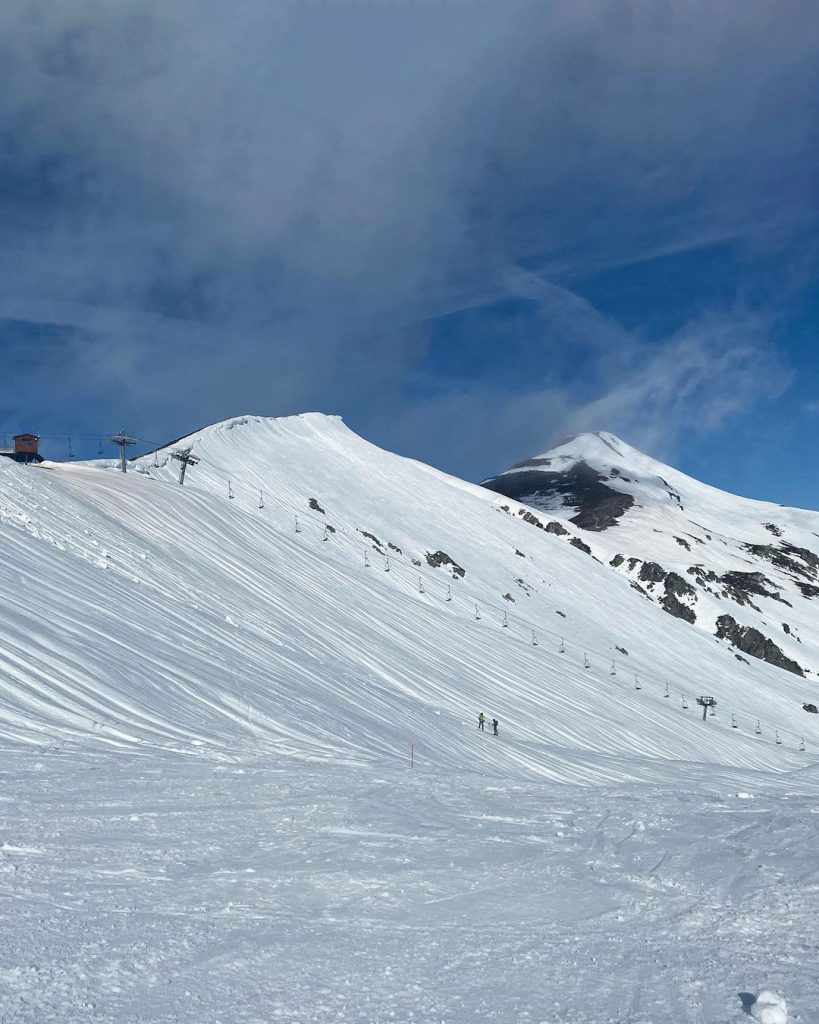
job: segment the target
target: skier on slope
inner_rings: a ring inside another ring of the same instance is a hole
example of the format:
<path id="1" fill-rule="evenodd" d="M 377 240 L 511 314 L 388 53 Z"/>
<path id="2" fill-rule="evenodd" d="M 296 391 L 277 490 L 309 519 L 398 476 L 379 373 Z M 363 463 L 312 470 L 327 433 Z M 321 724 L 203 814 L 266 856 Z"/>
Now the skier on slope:
<path id="1" fill-rule="evenodd" d="M 480 712 L 478 716 L 478 726 L 479 730 L 484 731 L 485 723 L 485 717 L 483 712 Z"/>
<path id="2" fill-rule="evenodd" d="M 499 735 L 498 728 L 499 724 L 497 719 L 493 718 L 492 722 L 493 732 L 494 737 Z"/>

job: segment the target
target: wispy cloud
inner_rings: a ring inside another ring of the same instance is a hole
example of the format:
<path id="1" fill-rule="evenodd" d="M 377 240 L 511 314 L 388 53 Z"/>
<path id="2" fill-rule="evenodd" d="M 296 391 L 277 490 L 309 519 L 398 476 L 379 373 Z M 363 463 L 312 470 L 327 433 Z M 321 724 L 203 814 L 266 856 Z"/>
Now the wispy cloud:
<path id="1" fill-rule="evenodd" d="M 469 410 L 491 399 L 508 424 L 507 441 L 529 451 L 560 422 L 633 427 L 645 437 L 674 420 L 718 424 L 737 405 L 707 383 L 721 368 L 734 367 L 747 317 L 700 311 L 685 335 L 649 344 L 600 315 L 564 286 L 568 275 L 774 228 L 785 235 L 814 208 L 818 8 L 807 0 L 751 0 L 741 5 L 603 0 L 344 4 L 319 0 L 249 0 L 235 8 L 184 0 L 7 0 L 0 8 L 0 142 L 0 316 L 12 321 L 0 341 L 17 359 L 5 362 L 10 415 L 82 417 L 154 435 L 243 410 L 277 413 L 313 406 L 343 412 L 372 435 L 424 454 L 422 416 L 452 422 L 447 466 L 466 470 L 481 458 L 479 431 L 465 426 Z M 521 365 L 521 383 L 503 399 L 489 378 L 477 385 L 431 379 L 425 403 L 407 386 L 423 369 L 433 321 L 444 314 L 512 297 L 538 304 L 538 333 Z M 769 336 L 761 329 L 745 335 L 745 351 L 772 361 Z M 20 358 L 21 321 L 50 325 Z M 405 428 L 381 432 L 387 404 Z"/>

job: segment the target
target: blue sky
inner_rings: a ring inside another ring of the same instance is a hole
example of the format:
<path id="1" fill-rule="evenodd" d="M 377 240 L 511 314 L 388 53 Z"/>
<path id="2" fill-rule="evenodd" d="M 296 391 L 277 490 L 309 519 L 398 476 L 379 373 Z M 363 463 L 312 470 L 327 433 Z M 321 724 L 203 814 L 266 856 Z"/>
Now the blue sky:
<path id="1" fill-rule="evenodd" d="M 819 476 L 813 471 L 819 416 L 816 289 L 819 162 L 819 7 L 811 0 L 746 0 L 741 4 L 661 0 L 481 0 L 350 3 L 334 0 L 244 0 L 230 9 L 214 0 L 63 0 L 6 0 L 0 14 L 0 360 L 0 428 L 82 437 L 122 428 L 157 442 L 223 417 L 246 412 L 279 415 L 310 409 L 336 413 L 371 440 L 468 478 L 485 477 L 579 430 L 607 430 L 707 481 L 745 494 L 819 508 Z M 74 440 L 77 455 L 96 454 L 97 442 Z"/>

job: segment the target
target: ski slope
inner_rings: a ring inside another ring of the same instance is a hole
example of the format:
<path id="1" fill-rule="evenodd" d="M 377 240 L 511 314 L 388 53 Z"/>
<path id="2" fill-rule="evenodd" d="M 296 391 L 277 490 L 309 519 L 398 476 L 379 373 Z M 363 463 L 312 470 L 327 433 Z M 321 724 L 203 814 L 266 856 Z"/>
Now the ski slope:
<path id="1" fill-rule="evenodd" d="M 579 529 L 564 515 L 558 530 L 513 500 L 377 449 L 331 417 L 308 415 L 283 419 L 244 417 L 207 428 L 118 472 L 114 463 L 19 465 L 0 459 L 0 1020 L 22 1024 L 477 1024 L 741 1024 L 752 1013 L 812 1024 L 819 1004 L 815 803 L 819 787 L 819 731 L 801 704 L 815 696 L 814 682 L 760 661 L 741 664 L 727 644 L 668 614 L 608 562 L 609 542 Z M 180 488 L 173 451 L 185 445 L 200 459 Z M 498 738 L 476 730 L 478 710 L 501 720 Z M 695 695 L 716 696 L 718 713 L 703 723 Z"/>
<path id="2" fill-rule="evenodd" d="M 609 552 L 592 536 L 592 555 L 571 544 L 581 529 L 557 536 L 521 519 L 523 505 L 374 447 L 334 418 L 309 414 L 281 419 L 243 417 L 209 427 L 182 441 L 200 460 L 180 488 L 170 448 L 141 458 L 125 476 L 110 463 L 19 465 L 0 459 L 0 739 L 10 747 L 151 750 L 227 762 L 246 756 L 388 766 L 404 764 L 414 741 L 417 763 L 429 768 L 587 784 L 673 780 L 684 763 L 694 777 L 792 776 L 795 784 L 819 751 L 819 727 L 801 704 L 816 697 L 816 684 L 760 662 L 740 665 L 724 644 L 667 615 L 604 562 Z M 718 700 L 717 716 L 704 723 L 693 698 L 705 692 Z M 479 710 L 501 722 L 500 741 L 475 729 Z M 465 574 L 426 558 L 444 551 Z"/>

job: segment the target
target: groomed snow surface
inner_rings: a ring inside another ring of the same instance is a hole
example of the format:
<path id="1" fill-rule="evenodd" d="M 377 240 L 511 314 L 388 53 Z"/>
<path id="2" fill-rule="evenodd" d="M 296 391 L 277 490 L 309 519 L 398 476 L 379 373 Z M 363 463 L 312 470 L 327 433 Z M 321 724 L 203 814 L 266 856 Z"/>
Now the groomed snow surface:
<path id="1" fill-rule="evenodd" d="M 0 1018 L 4 1022 L 184 1022 L 188 1024 L 386 1022 L 534 1024 L 739 1024 L 751 1008 L 760 1024 L 782 1024 L 784 1011 L 778 1006 L 752 1006 L 753 994 L 767 987 L 788 993 L 793 1021 L 815 1022 L 818 998 L 816 803 L 769 789 L 744 800 L 726 788 L 720 795 L 634 785 L 595 789 L 418 769 L 273 764 L 267 759 L 224 765 L 159 755 L 55 753 L 43 757 L 18 754 L 4 760 L 0 881 L 4 926 L 0 931 Z"/>
<path id="2" fill-rule="evenodd" d="M 819 1004 L 816 834 L 819 728 L 801 706 L 816 685 L 760 663 L 740 667 L 725 646 L 665 614 L 594 558 L 518 518 L 515 503 L 367 445 L 336 420 L 306 415 L 286 420 L 241 419 L 206 429 L 187 440 L 201 460 L 180 489 L 168 451 L 144 458 L 126 477 L 97 464 L 27 468 L 0 461 L 0 907 L 0 1021 L 32 1022 L 358 1022 L 620 1024 L 736 1021 L 787 1011 L 754 995 L 784 992 L 792 1021 L 814 1021 Z M 718 715 L 704 723 L 692 698 L 703 691 L 719 698 Z M 476 730 L 478 710 L 502 722 L 498 738 Z M 425 557 L 440 550 L 466 570 L 464 578 Z"/>

